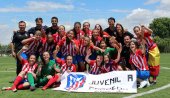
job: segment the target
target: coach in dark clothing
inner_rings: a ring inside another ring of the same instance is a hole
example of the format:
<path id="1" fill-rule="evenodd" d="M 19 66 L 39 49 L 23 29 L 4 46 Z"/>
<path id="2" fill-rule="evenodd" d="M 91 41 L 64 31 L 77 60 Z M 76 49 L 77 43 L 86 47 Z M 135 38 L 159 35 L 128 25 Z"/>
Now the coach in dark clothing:
<path id="1" fill-rule="evenodd" d="M 116 32 L 115 23 L 115 19 L 112 17 L 111 16 L 108 20 L 109 27 L 104 30 L 106 32 L 111 36 L 115 36 L 116 38 Z"/>
<path id="2" fill-rule="evenodd" d="M 24 21 L 20 21 L 19 24 L 19 30 L 18 31 L 14 31 L 13 40 L 12 38 L 11 47 L 13 57 L 17 58 L 16 59 L 17 66 L 16 71 L 17 75 L 21 72 L 22 68 L 22 66 L 17 56 L 15 55 L 22 49 L 23 45 L 22 42 L 21 44 L 22 40 L 23 40 L 29 37 L 28 36 L 28 35 L 26 31 L 25 32 L 26 24 Z"/>
<path id="3" fill-rule="evenodd" d="M 46 34 L 45 34 L 47 27 L 48 26 L 42 26 L 43 22 L 43 19 L 41 18 L 37 18 L 35 19 L 36 25 L 36 27 L 33 27 L 28 30 L 29 37 L 30 35 L 32 37 L 35 33 L 37 31 L 41 31 L 42 33 L 42 37 L 45 37 Z"/>
<path id="4" fill-rule="evenodd" d="M 103 30 L 106 32 L 111 36 L 117 37 L 116 36 L 116 32 L 115 23 L 115 19 L 112 17 L 111 17 L 107 19 L 109 20 L 108 21 L 109 27 Z M 109 41 L 109 38 L 107 38 L 105 39 L 107 46 L 111 47 L 110 46 Z"/>
<path id="5" fill-rule="evenodd" d="M 56 17 L 52 17 L 51 20 L 52 26 L 46 29 L 46 35 L 50 34 L 48 33 L 55 34 L 57 32 L 58 32 L 59 27 L 58 26 L 58 18 Z"/>

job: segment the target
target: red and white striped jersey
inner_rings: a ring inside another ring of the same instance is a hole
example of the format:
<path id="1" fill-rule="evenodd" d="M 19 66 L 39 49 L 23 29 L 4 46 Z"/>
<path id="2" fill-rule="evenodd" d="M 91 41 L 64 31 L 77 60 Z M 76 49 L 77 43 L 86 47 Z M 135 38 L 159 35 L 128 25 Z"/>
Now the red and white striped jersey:
<path id="1" fill-rule="evenodd" d="M 105 64 L 104 65 L 102 68 L 102 73 L 105 73 L 113 71 L 117 71 L 118 69 L 118 64 L 113 60 L 112 59 L 109 63 Z"/>
<path id="2" fill-rule="evenodd" d="M 43 42 L 42 45 L 39 50 L 40 55 L 41 55 L 45 52 L 47 51 L 47 53 L 48 51 L 50 55 L 52 55 L 56 45 L 56 43 L 48 43 L 47 40 L 44 44 Z"/>
<path id="3" fill-rule="evenodd" d="M 62 40 L 63 37 L 58 34 L 60 33 L 56 33 L 52 35 L 54 39 L 54 40 L 57 44 L 60 40 Z M 64 36 L 66 34 L 65 32 Z"/>
<path id="4" fill-rule="evenodd" d="M 96 60 L 90 60 L 90 64 L 89 64 L 91 68 L 90 69 L 90 74 L 95 74 L 96 75 L 101 73 L 101 68 L 98 64 L 97 66 Z"/>
<path id="5" fill-rule="evenodd" d="M 76 54 L 78 54 L 78 51 L 76 50 L 76 47 L 79 47 L 79 42 L 77 40 L 74 39 L 73 42 L 71 42 L 68 44 L 66 43 L 66 39 L 62 39 L 61 41 L 60 40 L 58 44 L 61 47 L 61 51 L 63 55 L 66 56 L 66 55 L 72 55 L 72 56 L 76 56 Z M 74 45 L 74 44 L 76 44 Z M 75 46 L 77 46 L 75 47 Z"/>
<path id="6" fill-rule="evenodd" d="M 72 66 L 68 66 L 64 60 L 57 58 L 56 61 L 60 66 L 63 73 L 67 70 L 70 70 L 72 72 L 76 72 L 76 66 L 73 64 L 70 65 Z"/>
<path id="7" fill-rule="evenodd" d="M 139 70 L 149 70 L 148 66 L 145 55 L 143 55 L 141 50 L 139 49 L 137 50 L 136 50 L 135 54 L 131 54 L 130 57 L 129 62 L 133 67 L 133 65 Z"/>
<path id="8" fill-rule="evenodd" d="M 90 30 L 87 32 L 83 31 L 85 36 L 88 36 L 91 40 L 92 36 L 92 31 Z"/>
<path id="9" fill-rule="evenodd" d="M 86 46 L 84 45 L 84 41 L 81 41 L 80 44 L 79 51 L 79 55 L 82 56 L 86 56 L 86 50 L 90 49 L 93 50 L 94 49 L 94 45 L 90 44 L 90 46 Z"/>
<path id="10" fill-rule="evenodd" d="M 34 73 L 38 66 L 39 65 L 35 63 L 32 67 L 27 60 L 23 59 L 22 60 L 21 62 L 22 66 L 22 71 L 27 72 L 25 73 L 32 72 Z"/>
<path id="11" fill-rule="evenodd" d="M 84 36 L 84 33 L 81 29 L 78 33 L 77 31 L 77 35 L 75 36 L 77 36 L 77 40 L 81 40 L 81 36 Z"/>
<path id="12" fill-rule="evenodd" d="M 99 45 L 102 39 L 102 37 L 98 36 L 96 39 L 92 40 L 94 45 L 96 46 L 100 46 Z"/>
<path id="13" fill-rule="evenodd" d="M 40 48 L 41 43 L 42 45 L 42 40 L 37 41 L 35 40 L 34 40 L 31 42 L 30 43 L 28 46 L 28 49 L 24 52 L 29 55 L 34 54 L 36 54 L 37 53 L 39 49 L 37 48 Z"/>
<path id="14" fill-rule="evenodd" d="M 47 38 L 45 37 L 41 37 L 41 42 L 44 43 L 46 42 Z"/>
<path id="15" fill-rule="evenodd" d="M 144 32 L 144 37 L 146 41 L 146 44 L 148 48 L 151 48 L 154 43 L 153 39 L 151 38 L 151 34 L 147 33 L 149 32 Z"/>

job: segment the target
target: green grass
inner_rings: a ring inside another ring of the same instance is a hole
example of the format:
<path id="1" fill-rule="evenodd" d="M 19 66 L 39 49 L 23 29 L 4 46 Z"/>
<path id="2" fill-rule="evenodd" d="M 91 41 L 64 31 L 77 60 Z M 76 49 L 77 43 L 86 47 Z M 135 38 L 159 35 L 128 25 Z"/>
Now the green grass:
<path id="1" fill-rule="evenodd" d="M 42 89 L 37 89 L 33 92 L 32 92 L 28 90 L 19 90 L 18 92 L 14 93 L 11 91 L 0 91 L 0 98 L 121 98 L 123 97 L 133 95 L 131 94 L 127 94 L 109 93 L 73 93 L 58 91 L 53 91 L 50 89 L 49 89 L 45 91 L 40 90 Z M 13 85 L 7 82 L 13 79 L 14 79 L 15 75 L 15 60 L 11 57 L 0 57 L 0 88 L 1 88 L 5 86 L 9 86 Z M 161 68 L 160 74 L 158 78 L 158 82 L 156 85 L 141 89 L 138 89 L 138 93 L 145 92 L 149 90 L 155 89 L 162 86 L 166 85 L 170 83 L 170 69 L 165 69 Z M 166 98 L 169 96 L 170 88 L 168 88 L 151 94 L 145 95 L 139 98 L 155 98 L 159 97 Z M 170 68 L 170 54 L 161 54 L 161 65 L 162 67 L 166 67 Z M 12 72 L 2 72 L 4 71 L 14 71 Z"/>

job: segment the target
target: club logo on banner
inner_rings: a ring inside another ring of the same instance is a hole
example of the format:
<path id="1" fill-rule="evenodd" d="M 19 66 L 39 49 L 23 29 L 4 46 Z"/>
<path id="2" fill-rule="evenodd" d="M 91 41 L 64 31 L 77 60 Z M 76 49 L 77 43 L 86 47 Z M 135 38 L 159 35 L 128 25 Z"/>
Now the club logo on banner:
<path id="1" fill-rule="evenodd" d="M 61 84 L 59 87 L 52 89 L 54 90 L 58 90 L 70 92 L 104 92 L 111 93 L 115 92 L 122 93 L 137 93 L 136 78 L 136 71 L 112 71 L 112 72 L 96 75 L 94 75 L 82 72 L 75 72 L 67 73 L 67 72 L 62 75 L 61 80 Z"/>
<path id="2" fill-rule="evenodd" d="M 86 76 L 81 74 L 69 74 L 67 77 L 67 83 L 65 89 L 68 90 L 77 90 L 79 88 L 83 87 L 83 86 L 86 81 Z"/>

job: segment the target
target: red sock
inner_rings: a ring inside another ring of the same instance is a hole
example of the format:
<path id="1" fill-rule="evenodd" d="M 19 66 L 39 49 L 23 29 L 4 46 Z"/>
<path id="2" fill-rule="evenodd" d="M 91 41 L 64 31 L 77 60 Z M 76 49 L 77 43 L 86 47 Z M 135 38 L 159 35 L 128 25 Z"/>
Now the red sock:
<path id="1" fill-rule="evenodd" d="M 156 81 L 156 76 L 154 76 L 153 79 L 153 81 Z"/>
<path id="2" fill-rule="evenodd" d="M 17 86 L 17 89 L 20 90 L 24 89 L 24 85 L 22 84 L 21 84 Z"/>
<path id="3" fill-rule="evenodd" d="M 59 77 L 60 76 L 56 75 L 52 77 L 44 87 L 48 88 L 50 86 L 54 83 L 56 82 Z"/>
<path id="4" fill-rule="evenodd" d="M 17 85 L 22 81 L 22 77 L 21 76 L 17 76 L 13 84 L 12 88 L 16 88 Z"/>

